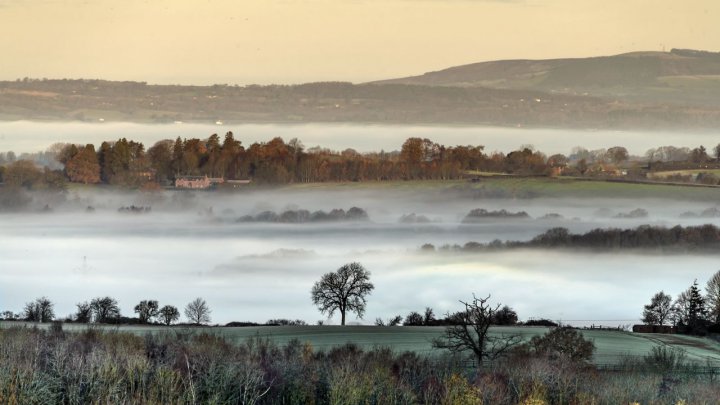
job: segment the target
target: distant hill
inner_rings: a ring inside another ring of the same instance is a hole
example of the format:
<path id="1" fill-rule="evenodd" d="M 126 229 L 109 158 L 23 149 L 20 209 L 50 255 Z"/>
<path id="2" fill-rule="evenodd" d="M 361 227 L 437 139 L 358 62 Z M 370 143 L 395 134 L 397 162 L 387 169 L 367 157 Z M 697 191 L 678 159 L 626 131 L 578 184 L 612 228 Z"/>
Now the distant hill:
<path id="1" fill-rule="evenodd" d="M 648 101 L 667 100 L 691 102 L 709 102 L 714 105 L 720 105 L 720 53 L 682 49 L 674 49 L 669 52 L 635 52 L 611 56 L 539 60 L 507 60 L 484 62 L 454 67 L 417 76 L 374 82 L 378 84 L 407 84 L 428 86 L 483 87 L 499 89 L 524 89 L 569 94 L 586 94 L 605 97 L 609 96 Z"/>
<path id="2" fill-rule="evenodd" d="M 48 80 L 28 79 L 0 82 L 0 120 L 121 121 L 162 123 L 175 121 L 192 122 L 338 122 L 416 124 L 451 124 L 548 127 L 647 129 L 720 129 L 720 53 L 674 49 L 670 52 L 638 52 L 613 56 L 571 59 L 494 61 L 461 66 L 412 77 L 361 84 L 338 82 L 323 82 L 294 85 L 205 86 L 151 85 L 141 82 L 117 82 L 101 80 Z"/>

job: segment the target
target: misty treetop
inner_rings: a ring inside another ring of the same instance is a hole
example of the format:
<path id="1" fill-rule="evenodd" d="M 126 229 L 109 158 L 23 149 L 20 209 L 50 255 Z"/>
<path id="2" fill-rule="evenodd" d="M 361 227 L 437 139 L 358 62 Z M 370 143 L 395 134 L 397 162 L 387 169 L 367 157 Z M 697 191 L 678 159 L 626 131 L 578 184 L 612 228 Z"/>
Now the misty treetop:
<path id="1" fill-rule="evenodd" d="M 515 212 L 510 212 L 504 209 L 496 211 L 489 211 L 485 209 L 480 208 L 474 209 L 469 212 L 462 221 L 464 223 L 472 223 L 481 222 L 488 219 L 501 219 L 505 220 L 510 219 L 529 219 L 530 217 L 525 211 Z"/>
<path id="2" fill-rule="evenodd" d="M 279 214 L 273 211 L 264 211 L 254 215 L 246 215 L 239 218 L 237 222 L 264 222 L 287 223 L 304 223 L 354 221 L 367 221 L 368 217 L 367 213 L 364 209 L 356 207 L 352 207 L 346 211 L 343 209 L 333 209 L 328 212 L 320 210 L 312 212 L 303 209 L 295 210 L 287 210 L 280 213 Z"/>

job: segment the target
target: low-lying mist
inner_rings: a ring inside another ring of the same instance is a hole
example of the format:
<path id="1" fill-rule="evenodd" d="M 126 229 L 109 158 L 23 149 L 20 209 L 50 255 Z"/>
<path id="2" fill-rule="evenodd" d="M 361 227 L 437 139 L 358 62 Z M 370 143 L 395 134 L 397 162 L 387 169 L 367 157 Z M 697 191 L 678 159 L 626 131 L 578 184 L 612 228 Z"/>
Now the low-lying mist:
<path id="1" fill-rule="evenodd" d="M 574 323 L 629 324 L 638 319 L 650 296 L 661 289 L 676 296 L 696 279 L 701 283 L 717 270 L 716 257 L 707 254 L 657 255 L 638 253 L 591 253 L 567 251 L 521 250 L 467 254 L 459 252 L 429 253 L 420 251 L 422 244 L 463 244 L 469 241 L 487 243 L 493 240 L 527 240 L 554 227 L 562 226 L 576 233 L 607 227 L 630 228 L 645 224 L 670 226 L 709 223 L 720 225 L 720 217 L 682 215 L 714 208 L 710 203 L 669 200 L 581 199 L 474 199 L 444 191 L 340 186 L 265 190 L 251 189 L 236 193 L 169 191 L 152 193 L 118 192 L 94 188 L 75 190 L 48 211 L 0 214 L 0 310 L 20 311 L 25 303 L 44 294 L 56 302 L 56 313 L 62 317 L 74 312 L 76 303 L 107 294 L 118 299 L 124 315 L 133 316 L 132 309 L 141 299 L 154 299 L 180 307 L 200 295 L 213 307 L 212 322 L 247 321 L 263 322 L 271 318 L 297 318 L 312 322 L 323 318 L 310 301 L 310 287 L 321 275 L 356 260 L 370 270 L 376 288 L 369 300 L 365 322 L 433 307 L 438 314 L 458 309 L 458 299 L 491 293 L 495 301 L 514 306 L 521 318 L 542 317 Z M 367 220 L 294 223 L 238 221 L 245 215 L 292 210 L 329 211 L 359 207 L 367 213 Z M 488 218 L 470 223 L 462 222 L 473 209 L 528 213 L 522 218 Z M 639 209 L 647 210 L 647 216 L 618 215 Z M 407 221 L 409 214 L 426 217 L 427 221 Z M 136 206 L 142 210 L 118 209 Z"/>
<path id="2" fill-rule="evenodd" d="M 17 121 L 13 122 L 0 122 L 0 151 L 35 152 L 45 150 L 55 142 L 67 142 L 85 145 L 91 142 L 97 146 L 103 141 L 129 137 L 145 144 L 146 148 L 163 139 L 206 137 L 214 133 L 223 134 L 228 131 L 233 131 L 237 139 L 247 146 L 255 142 L 265 142 L 279 136 L 286 140 L 298 137 L 308 148 L 317 145 L 334 150 L 344 150 L 349 147 L 361 152 L 399 150 L 406 138 L 415 137 L 441 140 L 447 145 L 484 145 L 486 151 L 512 151 L 523 145 L 532 144 L 549 155 L 557 153 L 567 154 L 573 146 L 582 146 L 589 149 L 606 148 L 622 144 L 632 154 L 643 155 L 649 147 L 664 145 L 694 146 L 703 144 L 707 147 L 717 144 L 716 133 L 686 132 L 591 130 L 539 129 L 463 126 L 328 124 L 254 124 L 220 125 L 192 123 L 172 124 L 143 124 L 119 122 L 88 123 L 78 122 L 41 122 Z"/>

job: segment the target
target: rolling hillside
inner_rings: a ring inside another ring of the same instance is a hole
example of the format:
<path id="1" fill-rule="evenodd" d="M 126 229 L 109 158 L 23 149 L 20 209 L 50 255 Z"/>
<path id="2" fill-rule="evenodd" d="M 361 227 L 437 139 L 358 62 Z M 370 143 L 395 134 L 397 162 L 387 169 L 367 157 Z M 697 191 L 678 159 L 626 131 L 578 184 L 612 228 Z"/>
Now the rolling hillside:
<path id="1" fill-rule="evenodd" d="M 720 53 L 674 49 L 669 52 L 636 52 L 610 56 L 540 60 L 508 60 L 484 62 L 454 67 L 422 75 L 376 82 L 382 84 L 407 84 L 433 86 L 472 87 L 485 87 L 501 89 L 519 89 L 545 91 L 555 93 L 609 96 L 625 99 L 658 100 L 711 103 L 720 106 Z"/>

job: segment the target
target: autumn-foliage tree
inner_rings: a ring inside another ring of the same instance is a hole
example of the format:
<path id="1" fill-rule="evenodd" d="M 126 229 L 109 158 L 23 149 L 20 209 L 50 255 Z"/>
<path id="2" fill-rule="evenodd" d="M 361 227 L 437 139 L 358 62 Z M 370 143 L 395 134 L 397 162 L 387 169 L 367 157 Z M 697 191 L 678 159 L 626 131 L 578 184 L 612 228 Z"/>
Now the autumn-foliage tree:
<path id="1" fill-rule="evenodd" d="M 27 160 L 18 160 L 6 166 L 3 175 L 4 182 L 7 186 L 16 187 L 20 187 L 28 189 L 35 189 L 42 188 L 43 178 L 43 171 L 32 162 Z"/>
<path id="2" fill-rule="evenodd" d="M 100 166 L 98 157 L 92 144 L 88 144 L 85 146 L 77 149 L 73 144 L 69 147 L 78 151 L 65 162 L 65 171 L 70 181 L 85 184 L 94 184 L 100 182 Z"/>
<path id="3" fill-rule="evenodd" d="M 319 281 L 315 283 L 311 291 L 311 297 L 313 304 L 317 305 L 321 313 L 326 313 L 330 318 L 337 310 L 341 315 L 341 325 L 345 325 L 347 312 L 354 312 L 360 319 L 364 314 L 367 302 L 366 298 L 375 287 L 369 280 L 370 274 L 360 263 L 354 262 L 342 266 L 337 271 L 324 274 Z"/>

